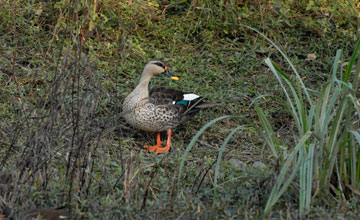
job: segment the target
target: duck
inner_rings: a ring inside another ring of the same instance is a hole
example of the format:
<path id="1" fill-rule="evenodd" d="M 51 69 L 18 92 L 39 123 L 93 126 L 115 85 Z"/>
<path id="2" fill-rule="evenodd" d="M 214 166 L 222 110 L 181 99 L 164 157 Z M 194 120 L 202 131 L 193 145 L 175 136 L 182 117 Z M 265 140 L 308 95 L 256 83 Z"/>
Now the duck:
<path id="1" fill-rule="evenodd" d="M 197 94 L 184 92 L 176 89 L 165 87 L 156 87 L 149 90 L 149 83 L 152 77 L 156 75 L 164 75 L 173 80 L 179 80 L 179 78 L 171 73 L 167 65 L 162 60 L 153 59 L 146 64 L 141 75 L 139 83 L 131 93 L 127 96 L 123 102 L 121 114 L 127 123 L 133 127 L 148 132 L 152 132 L 156 133 L 156 145 L 152 146 L 145 145 L 144 148 L 151 152 L 156 152 L 158 155 L 169 151 L 171 146 L 172 129 L 190 119 L 197 114 L 200 110 L 207 109 L 217 104 L 205 101 L 203 97 Z M 167 137 L 166 146 L 162 148 L 162 144 L 160 136 L 163 131 L 167 131 Z"/>
<path id="2" fill-rule="evenodd" d="M 0 219 L 6 219 L 13 220 L 11 219 L 18 220 L 29 220 L 36 219 L 57 220 L 66 219 L 71 216 L 67 213 L 67 209 L 64 207 L 59 207 L 57 208 L 44 208 L 34 209 L 23 211 L 18 213 L 13 210 L 9 208 L 3 208 L 3 210 L 0 215 Z"/>
<path id="3" fill-rule="evenodd" d="M 68 211 L 68 208 L 64 206 L 60 207 L 42 208 L 34 209 L 30 209 L 22 211 L 18 211 L 9 207 L 6 203 L 6 200 L 2 199 L 0 202 L 0 220 L 28 220 L 37 219 L 56 220 L 67 219 L 71 216 Z M 14 186 L 14 182 L 17 181 L 17 173 L 13 171 L 7 170 L 3 170 L 5 171 L 0 171 L 0 195 L 6 195 L 5 193 L 12 192 Z"/>

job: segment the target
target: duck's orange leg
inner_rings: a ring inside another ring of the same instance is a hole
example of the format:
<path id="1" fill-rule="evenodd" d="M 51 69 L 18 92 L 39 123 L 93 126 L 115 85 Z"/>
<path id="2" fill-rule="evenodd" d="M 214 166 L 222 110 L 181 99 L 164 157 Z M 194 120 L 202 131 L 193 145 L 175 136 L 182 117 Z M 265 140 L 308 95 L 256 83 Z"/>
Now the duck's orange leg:
<path id="1" fill-rule="evenodd" d="M 168 152 L 170 148 L 171 144 L 171 131 L 172 133 L 171 129 L 168 129 L 167 133 L 168 135 L 167 139 L 167 143 L 166 147 L 161 148 L 157 148 L 156 151 L 157 154 Z"/>
<path id="2" fill-rule="evenodd" d="M 160 132 L 157 132 L 157 144 L 153 146 L 151 146 L 145 145 L 144 148 L 149 149 L 149 152 L 151 152 L 161 147 L 161 145 Z"/>

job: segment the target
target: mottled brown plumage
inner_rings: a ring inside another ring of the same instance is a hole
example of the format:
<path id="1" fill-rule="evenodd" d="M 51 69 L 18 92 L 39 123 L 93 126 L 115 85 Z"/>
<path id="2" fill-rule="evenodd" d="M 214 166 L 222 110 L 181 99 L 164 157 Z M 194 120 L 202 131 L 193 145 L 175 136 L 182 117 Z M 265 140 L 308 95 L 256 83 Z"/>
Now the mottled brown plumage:
<path id="1" fill-rule="evenodd" d="M 4 220 L 8 219 L 9 220 L 29 220 L 36 219 L 53 220 L 57 220 L 68 219 L 69 215 L 66 208 L 62 207 L 60 208 L 46 208 L 36 209 L 20 212 L 18 213 L 13 210 L 8 208 L 4 209 L 5 210 L 3 214 L 4 216 Z"/>
<path id="2" fill-rule="evenodd" d="M 1 171 L 0 173 L 0 220 L 29 220 L 36 219 L 53 220 L 68 219 L 70 216 L 66 207 L 52 208 L 46 208 L 34 209 L 22 211 L 18 211 L 14 209 L 8 207 L 8 205 L 4 200 L 5 197 L 1 197 L 1 195 L 3 196 L 7 193 L 12 192 L 13 188 L 16 184 L 15 183 L 18 177 L 15 172 L 7 171 Z"/>

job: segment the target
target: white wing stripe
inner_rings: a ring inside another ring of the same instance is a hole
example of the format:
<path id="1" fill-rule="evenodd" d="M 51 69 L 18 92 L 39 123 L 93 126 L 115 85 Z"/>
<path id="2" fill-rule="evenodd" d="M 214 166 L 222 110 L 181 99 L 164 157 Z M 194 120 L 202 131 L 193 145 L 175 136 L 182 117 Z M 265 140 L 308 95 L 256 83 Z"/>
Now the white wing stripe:
<path id="1" fill-rule="evenodd" d="M 200 97 L 199 95 L 193 94 L 185 94 L 183 95 L 184 97 L 183 101 L 184 100 L 190 101 Z"/>

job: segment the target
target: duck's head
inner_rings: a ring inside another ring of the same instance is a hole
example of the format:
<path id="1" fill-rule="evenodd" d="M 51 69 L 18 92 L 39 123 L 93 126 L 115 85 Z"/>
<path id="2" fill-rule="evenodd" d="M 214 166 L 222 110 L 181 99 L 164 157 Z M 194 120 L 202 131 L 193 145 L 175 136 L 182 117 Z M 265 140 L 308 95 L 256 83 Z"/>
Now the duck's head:
<path id="1" fill-rule="evenodd" d="M 154 75 L 164 74 L 174 80 L 179 80 L 179 78 L 175 76 L 168 71 L 168 68 L 165 63 L 159 60 L 151 60 L 146 64 L 142 75 L 144 76 L 148 76 L 152 77 Z"/>

